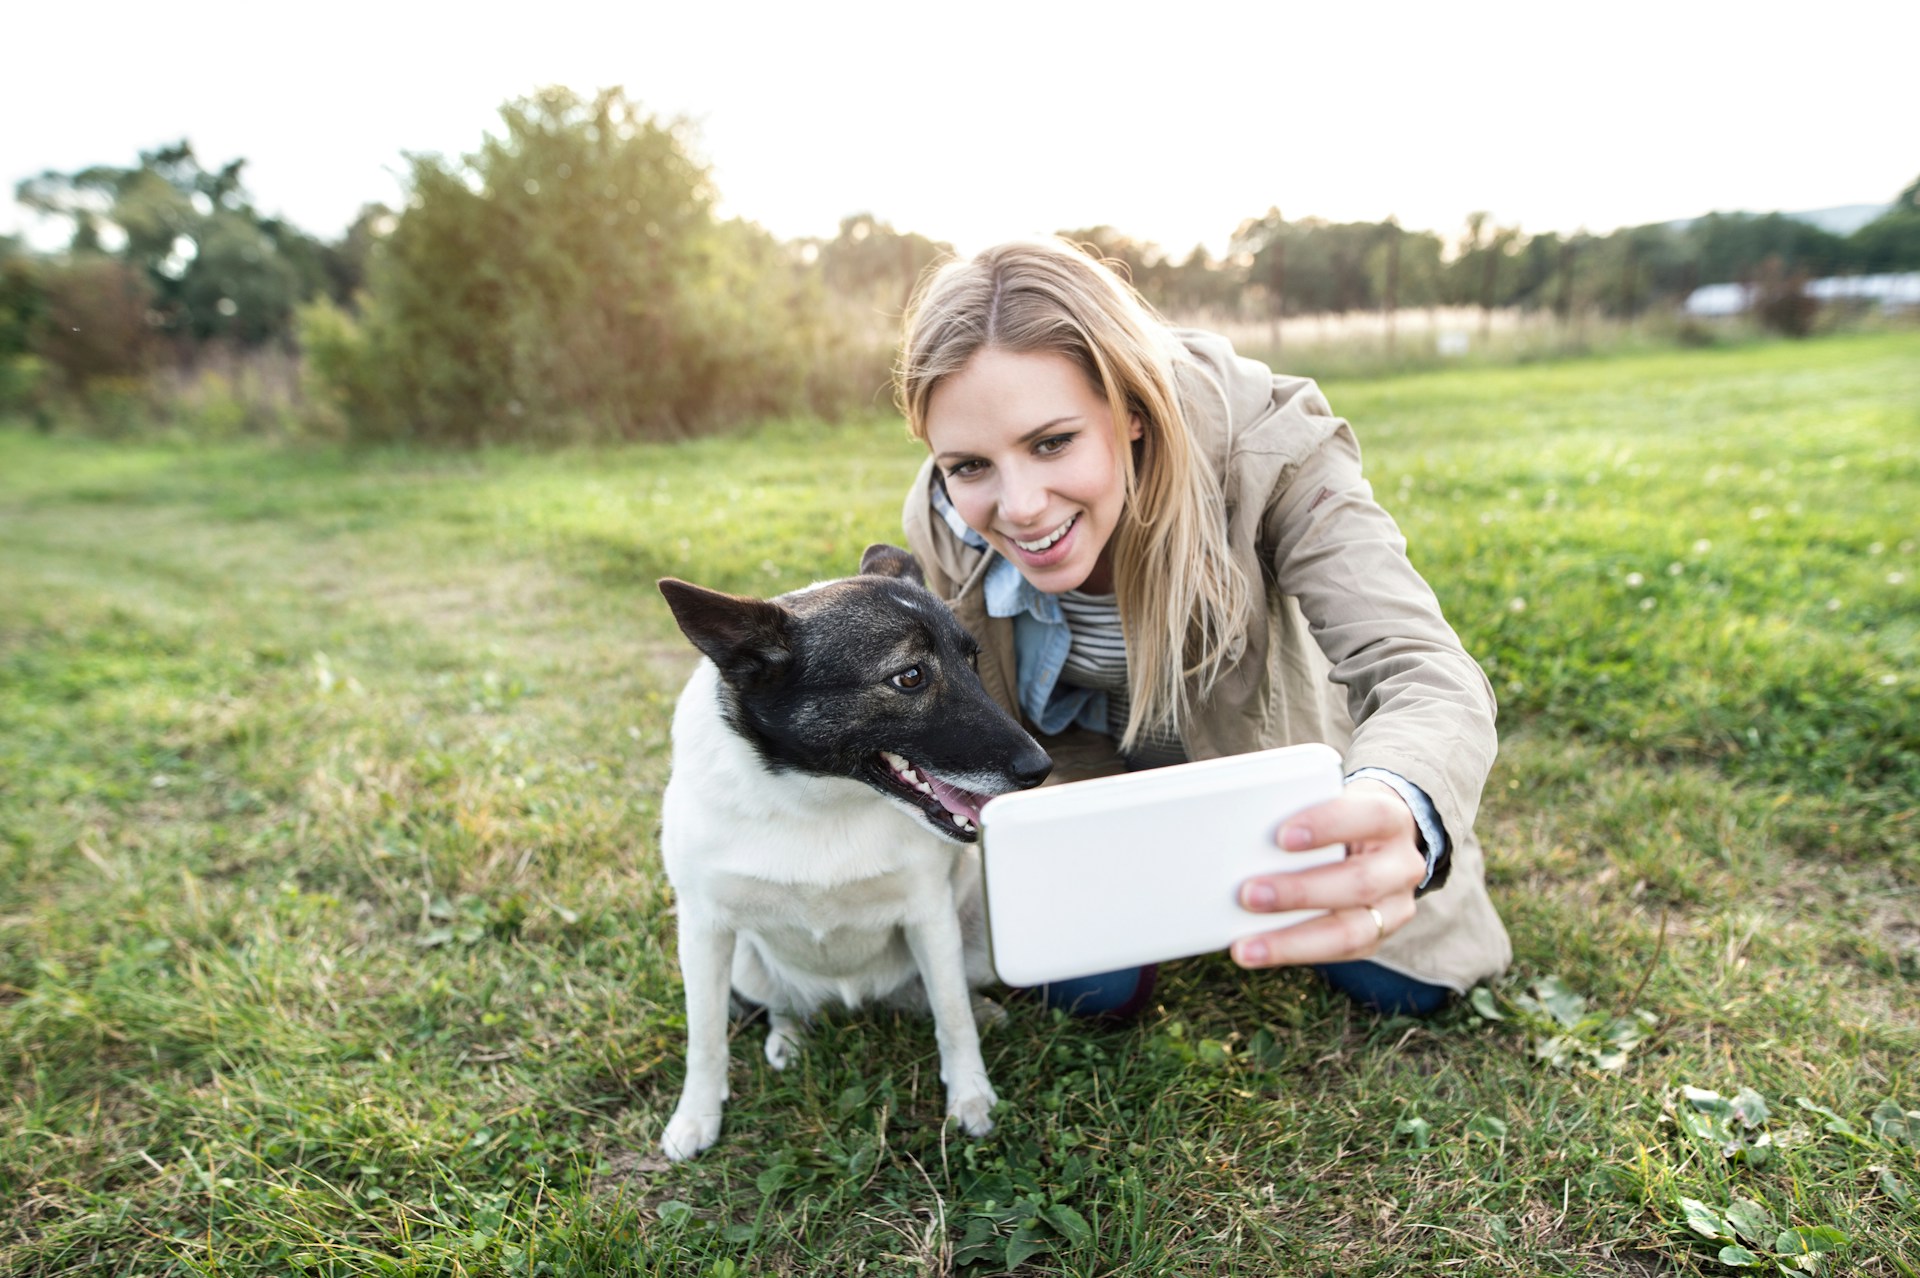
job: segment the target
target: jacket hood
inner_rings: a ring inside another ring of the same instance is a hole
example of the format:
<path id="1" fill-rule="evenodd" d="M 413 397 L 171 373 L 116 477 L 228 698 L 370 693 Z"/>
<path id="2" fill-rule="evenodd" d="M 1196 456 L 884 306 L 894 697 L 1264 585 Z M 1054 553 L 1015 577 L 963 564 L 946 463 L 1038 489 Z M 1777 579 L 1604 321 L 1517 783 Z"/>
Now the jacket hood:
<path id="1" fill-rule="evenodd" d="M 983 576 L 992 556 L 992 551 L 970 546 L 934 515 L 931 502 L 931 488 L 936 479 L 934 459 L 930 455 L 922 464 L 905 500 L 902 515 L 902 526 L 909 546 L 915 548 L 930 589 L 944 599 L 952 600 Z"/>

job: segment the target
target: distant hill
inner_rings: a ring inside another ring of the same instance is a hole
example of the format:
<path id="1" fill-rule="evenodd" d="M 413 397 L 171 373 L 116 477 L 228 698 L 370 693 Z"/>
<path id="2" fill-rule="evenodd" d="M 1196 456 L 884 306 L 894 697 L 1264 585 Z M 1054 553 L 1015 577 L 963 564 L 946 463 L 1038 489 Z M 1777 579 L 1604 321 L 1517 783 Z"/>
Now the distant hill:
<path id="1" fill-rule="evenodd" d="M 1879 217 L 1891 208 L 1891 204 L 1857 204 L 1802 212 L 1786 213 L 1788 217 L 1814 225 L 1837 235 L 1846 236 Z"/>
<path id="2" fill-rule="evenodd" d="M 1810 224 L 1839 236 L 1846 236 L 1877 218 L 1891 208 L 1892 204 L 1855 204 L 1814 210 L 1782 212 L 1782 216 Z M 1700 219 L 1687 217 L 1667 224 L 1677 230 L 1684 230 Z M 1734 216 L 1760 216 L 1755 214 L 1730 214 Z"/>

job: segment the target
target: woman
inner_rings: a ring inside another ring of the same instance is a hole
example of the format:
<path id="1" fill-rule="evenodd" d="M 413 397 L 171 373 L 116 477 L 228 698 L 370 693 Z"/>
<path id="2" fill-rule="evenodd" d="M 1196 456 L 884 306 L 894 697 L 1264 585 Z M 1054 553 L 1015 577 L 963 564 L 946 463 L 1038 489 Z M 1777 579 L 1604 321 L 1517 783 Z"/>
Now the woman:
<path id="1" fill-rule="evenodd" d="M 932 453 L 905 502 L 905 533 L 929 580 L 981 642 L 980 672 L 987 689 L 1039 733 L 1065 780 L 1315 740 L 1335 745 L 1348 761 L 1343 797 L 1297 815 L 1279 833 L 1283 849 L 1347 843 L 1349 858 L 1321 869 L 1256 877 L 1241 886 L 1241 904 L 1256 912 L 1325 907 L 1323 917 L 1236 943 L 1232 957 L 1246 968 L 1307 964 L 1368 1007 L 1422 1013 L 1506 967 L 1511 948 L 1488 896 L 1472 819 L 1495 752 L 1493 693 L 1404 555 L 1404 541 L 1361 477 L 1357 442 L 1310 381 L 1273 374 L 1213 334 L 1167 328 L 1113 272 L 1064 242 L 1007 244 L 945 266 L 923 282 L 908 313 L 897 391 L 911 429 Z M 1153 975 L 1146 969 L 1051 988 L 1050 1001 L 1127 1012 L 1144 1003 Z"/>

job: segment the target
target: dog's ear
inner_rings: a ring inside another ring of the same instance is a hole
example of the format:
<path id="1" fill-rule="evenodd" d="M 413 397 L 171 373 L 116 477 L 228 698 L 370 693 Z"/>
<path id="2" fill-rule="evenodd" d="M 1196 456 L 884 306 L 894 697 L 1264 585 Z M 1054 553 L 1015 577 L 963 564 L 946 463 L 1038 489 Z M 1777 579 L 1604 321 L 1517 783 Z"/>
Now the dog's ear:
<path id="1" fill-rule="evenodd" d="M 863 553 L 859 570 L 861 575 L 875 575 L 903 579 L 921 586 L 925 586 L 925 578 L 919 565 L 913 556 L 907 551 L 885 543 L 877 543 L 869 546 Z"/>
<path id="2" fill-rule="evenodd" d="M 778 678 L 791 663 L 787 611 L 775 602 L 707 589 L 673 578 L 663 578 L 657 584 L 682 631 L 702 653 L 713 661 L 726 681 L 737 688 L 759 686 Z"/>

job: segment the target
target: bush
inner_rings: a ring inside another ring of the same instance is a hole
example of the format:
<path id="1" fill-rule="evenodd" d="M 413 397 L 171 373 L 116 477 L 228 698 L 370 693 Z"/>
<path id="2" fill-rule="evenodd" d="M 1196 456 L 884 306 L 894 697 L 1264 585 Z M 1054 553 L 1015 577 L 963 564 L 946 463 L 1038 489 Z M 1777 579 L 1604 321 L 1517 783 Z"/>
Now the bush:
<path id="1" fill-rule="evenodd" d="M 460 161 L 413 156 L 409 200 L 372 257 L 358 320 L 324 303 L 304 308 L 299 327 L 318 396 L 335 429 L 362 441 L 407 438 L 463 443 L 512 438 L 559 441 L 678 435 L 757 415 L 841 406 L 812 375 L 815 356 L 837 340 L 815 273 L 756 226 L 714 219 L 708 174 L 689 154 L 680 126 L 644 115 L 616 88 L 587 99 L 553 88 L 502 108 L 503 132 Z"/>
<path id="2" fill-rule="evenodd" d="M 1790 337 L 1801 338 L 1810 335 L 1819 304 L 1805 292 L 1808 273 L 1802 268 L 1788 269 L 1779 256 L 1770 256 L 1762 263 L 1754 284 L 1753 309 L 1761 324 L 1771 330 Z"/>
<path id="3" fill-rule="evenodd" d="M 44 299 L 36 263 L 19 251 L 16 241 L 0 236 L 0 364 L 24 355 L 30 350 L 31 332 L 43 309 Z"/>
<path id="4" fill-rule="evenodd" d="M 32 337 L 44 309 L 44 296 L 36 264 L 17 251 L 13 241 L 0 238 L 0 415 L 28 415 L 43 421 L 41 410 L 45 369 L 41 361 L 32 354 Z"/>
<path id="5" fill-rule="evenodd" d="M 83 254 L 63 262 L 46 264 L 41 273 L 41 313 L 30 331 L 29 345 L 64 390 L 86 397 L 95 390 L 139 381 L 157 362 L 162 350 L 148 323 L 153 292 L 139 270 L 113 259 Z"/>
<path id="6" fill-rule="evenodd" d="M 281 436 L 297 430 L 302 423 L 302 379 L 299 361 L 293 353 L 273 345 L 251 348 L 231 343 L 214 343 L 196 349 L 192 362 L 161 371 L 152 378 L 158 399 L 164 407 L 164 424 L 179 434 L 196 439 L 225 439 L 243 436 Z"/>
<path id="7" fill-rule="evenodd" d="M 391 380 L 377 355 L 369 349 L 366 332 L 352 316 L 324 298 L 301 307 L 296 316 L 296 334 L 304 357 L 301 366 L 307 424 L 322 434 L 338 438 L 373 435 L 394 416 L 385 388 Z"/>
<path id="8" fill-rule="evenodd" d="M 0 357 L 0 416 L 21 416 L 29 418 L 44 429 L 50 423 L 45 410 L 45 366 L 32 355 L 16 354 Z"/>

